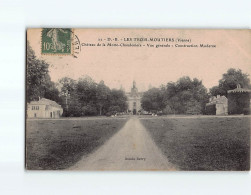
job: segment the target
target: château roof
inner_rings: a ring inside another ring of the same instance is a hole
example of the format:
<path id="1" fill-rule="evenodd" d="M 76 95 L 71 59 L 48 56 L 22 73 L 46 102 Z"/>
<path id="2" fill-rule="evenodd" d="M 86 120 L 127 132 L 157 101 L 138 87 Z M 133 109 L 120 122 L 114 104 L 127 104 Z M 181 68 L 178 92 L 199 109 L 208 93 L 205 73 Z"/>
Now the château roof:
<path id="1" fill-rule="evenodd" d="M 241 88 L 240 84 L 239 84 L 236 86 L 238 87 L 232 90 L 228 90 L 227 93 L 246 93 L 244 92 L 248 93 L 251 93 L 251 90 L 246 88 Z"/>
<path id="2" fill-rule="evenodd" d="M 55 102 L 55 101 L 44 98 L 42 98 L 38 101 L 32 101 L 28 104 L 33 105 L 49 105 L 55 107 L 61 108 L 61 106 Z"/>
<path id="3" fill-rule="evenodd" d="M 243 93 L 244 92 L 251 93 L 251 90 L 250 89 L 242 88 L 237 88 L 233 90 L 229 90 L 226 92 L 231 93 Z"/>

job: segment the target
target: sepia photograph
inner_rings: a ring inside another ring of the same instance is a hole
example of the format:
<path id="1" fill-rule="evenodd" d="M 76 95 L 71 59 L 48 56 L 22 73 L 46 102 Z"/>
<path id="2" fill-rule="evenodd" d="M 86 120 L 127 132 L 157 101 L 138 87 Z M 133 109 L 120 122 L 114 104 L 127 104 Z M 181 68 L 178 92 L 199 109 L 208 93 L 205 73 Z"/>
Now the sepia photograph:
<path id="1" fill-rule="evenodd" d="M 173 29 L 101 29 L 59 28 L 27 28 L 26 53 L 25 148 L 25 166 L 27 170 L 56 170 L 79 171 L 101 170 L 124 171 L 250 171 L 250 141 L 251 85 L 250 80 L 251 68 L 250 64 L 251 56 L 251 30 Z"/>
<path id="2" fill-rule="evenodd" d="M 135 0 L 120 1 L 112 0 L 71 0 L 45 0 L 41 1 L 23 0 L 0 0 L 0 68 L 0 195 L 30 195 L 66 195 L 71 194 L 106 195 L 223 195 L 248 195 L 251 191 L 250 151 L 251 145 L 251 23 L 250 0 L 201 1 L 197 0 L 185 1 L 157 0 L 153 1 Z"/>

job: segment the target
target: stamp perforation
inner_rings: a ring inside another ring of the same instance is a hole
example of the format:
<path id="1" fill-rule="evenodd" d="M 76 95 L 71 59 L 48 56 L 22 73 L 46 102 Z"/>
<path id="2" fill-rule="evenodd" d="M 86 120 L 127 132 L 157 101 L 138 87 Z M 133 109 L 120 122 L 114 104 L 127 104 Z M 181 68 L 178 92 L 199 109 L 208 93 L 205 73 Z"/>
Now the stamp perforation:
<path id="1" fill-rule="evenodd" d="M 71 44 L 70 42 L 71 48 L 71 52 L 69 53 L 62 53 L 56 52 L 54 53 L 50 52 L 52 53 L 46 52 L 47 53 L 43 52 L 43 29 L 46 29 L 44 28 L 41 29 L 40 46 L 41 44 L 40 51 L 41 55 L 54 56 L 70 56 L 70 55 L 74 56 L 74 47 L 73 43 L 74 39 L 74 29 L 70 29 L 71 35 L 70 34 L 70 38 Z M 61 29 L 59 28 L 54 28 L 57 29 Z M 53 29 L 52 27 L 51 29 Z"/>

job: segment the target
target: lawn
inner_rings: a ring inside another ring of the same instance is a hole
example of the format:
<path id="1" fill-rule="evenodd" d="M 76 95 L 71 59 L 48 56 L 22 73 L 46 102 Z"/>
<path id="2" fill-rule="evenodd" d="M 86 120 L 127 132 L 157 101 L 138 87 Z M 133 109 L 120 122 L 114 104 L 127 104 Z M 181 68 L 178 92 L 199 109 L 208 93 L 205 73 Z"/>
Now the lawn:
<path id="1" fill-rule="evenodd" d="M 142 118 L 141 121 L 146 128 L 156 144 L 162 151 L 169 161 L 180 168 L 182 170 L 249 170 L 250 164 L 250 117 L 210 117 L 172 118 L 165 117 L 147 118 Z"/>
<path id="2" fill-rule="evenodd" d="M 88 155 L 102 145 L 121 128 L 127 120 L 120 118 L 108 118 L 84 119 L 78 118 L 80 119 L 50 120 L 27 120 L 26 129 L 26 167 L 31 170 L 48 169 L 46 170 L 64 169 L 69 167 L 74 164 L 84 156 Z"/>

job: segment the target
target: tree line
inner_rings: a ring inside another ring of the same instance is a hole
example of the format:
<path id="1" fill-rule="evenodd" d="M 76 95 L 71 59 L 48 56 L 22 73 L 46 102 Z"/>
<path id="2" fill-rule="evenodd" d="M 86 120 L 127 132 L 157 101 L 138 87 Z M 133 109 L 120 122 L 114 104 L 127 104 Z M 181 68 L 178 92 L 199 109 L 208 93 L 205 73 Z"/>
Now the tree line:
<path id="1" fill-rule="evenodd" d="M 106 115 L 111 115 L 120 112 L 125 112 L 127 109 L 127 98 L 123 90 L 111 89 L 105 85 L 104 80 L 97 83 L 89 76 L 85 76 L 78 79 L 77 81 L 67 77 L 65 77 L 59 80 L 59 87 L 61 92 L 61 96 L 63 100 L 62 104 L 64 108 L 65 116 L 85 116 Z"/>
<path id="2" fill-rule="evenodd" d="M 204 106 L 208 99 L 207 89 L 203 86 L 202 82 L 195 78 L 191 80 L 188 76 L 180 78 L 177 82 L 170 82 L 158 88 L 152 88 L 143 94 L 142 101 L 142 108 L 147 111 L 155 113 L 172 114 L 202 114 L 204 111 Z"/>
<path id="3" fill-rule="evenodd" d="M 33 51 L 28 42 L 27 44 L 27 61 L 26 84 L 26 96 L 27 102 L 36 101 L 40 98 L 46 98 L 54 101 L 63 106 L 64 111 L 63 116 L 79 116 L 102 115 L 110 115 L 114 114 L 118 112 L 125 112 L 127 109 L 127 98 L 123 90 L 111 89 L 105 85 L 104 80 L 97 83 L 89 76 L 84 76 L 76 80 L 66 77 L 62 78 L 56 83 L 51 81 L 49 74 L 49 64 L 44 61 L 36 58 L 34 51 Z"/>
<path id="4" fill-rule="evenodd" d="M 78 116 L 101 115 L 110 115 L 119 112 L 125 112 L 127 109 L 127 98 L 123 90 L 111 89 L 105 85 L 104 80 L 97 83 L 89 76 L 84 76 L 76 80 L 65 77 L 61 79 L 56 83 L 52 82 L 48 72 L 49 64 L 44 61 L 37 58 L 29 43 L 27 43 L 27 51 L 26 94 L 27 102 L 33 101 L 43 97 L 55 101 L 64 107 L 64 116 Z M 141 105 L 144 110 L 155 113 L 172 114 L 204 114 L 205 110 L 205 106 L 211 96 L 224 95 L 227 97 L 227 91 L 236 88 L 237 84 L 241 84 L 241 87 L 251 89 L 249 75 L 244 73 L 239 69 L 230 68 L 227 72 L 223 74 L 218 85 L 213 87 L 207 91 L 201 80 L 195 78 L 191 79 L 190 77 L 186 76 L 179 79 L 175 82 L 170 82 L 157 88 L 152 88 L 145 92 L 141 100 Z"/>
<path id="5" fill-rule="evenodd" d="M 244 73 L 239 69 L 229 68 L 227 72 L 223 74 L 221 79 L 219 80 L 219 84 L 209 89 L 209 93 L 201 81 L 196 78 L 192 79 L 190 77 L 186 76 L 179 79 L 175 82 L 170 82 L 165 85 L 162 85 L 158 88 L 152 88 L 145 92 L 143 95 L 141 103 L 143 109 L 147 111 L 155 113 L 172 114 L 205 114 L 205 106 L 209 101 L 209 97 L 220 95 L 228 96 L 227 91 L 231 90 L 236 88 L 237 84 L 240 84 L 242 88 L 246 88 L 251 89 L 250 80 L 248 74 Z"/>

